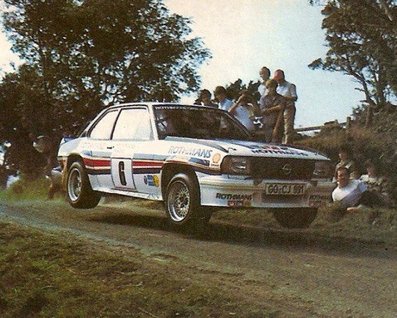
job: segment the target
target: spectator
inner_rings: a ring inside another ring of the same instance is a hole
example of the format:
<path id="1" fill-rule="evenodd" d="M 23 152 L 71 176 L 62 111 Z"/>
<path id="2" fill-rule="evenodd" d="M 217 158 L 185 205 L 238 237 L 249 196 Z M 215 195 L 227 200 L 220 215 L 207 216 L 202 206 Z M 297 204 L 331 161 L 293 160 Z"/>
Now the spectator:
<path id="1" fill-rule="evenodd" d="M 278 82 L 277 92 L 285 98 L 287 102 L 284 112 L 284 144 L 292 144 L 294 140 L 294 123 L 296 110 L 295 103 L 297 100 L 296 86 L 293 84 L 285 80 L 285 76 L 283 71 L 279 69 L 274 72 L 274 79 Z"/>
<path id="2" fill-rule="evenodd" d="M 248 130 L 252 132 L 255 130 L 255 126 L 251 118 L 253 118 L 257 108 L 256 104 L 253 97 L 249 95 L 247 91 L 243 91 L 238 99 L 228 111 L 245 126 Z"/>
<path id="3" fill-rule="evenodd" d="M 53 199 L 55 193 L 61 190 L 61 170 L 57 161 L 55 148 L 51 140 L 48 136 L 40 136 L 36 138 L 33 134 L 30 134 L 30 137 L 33 141 L 33 147 L 40 153 L 44 155 L 46 162 L 44 169 L 44 173 L 46 177 L 50 180 L 50 185 L 48 191 L 48 199 Z"/>
<path id="4" fill-rule="evenodd" d="M 262 80 L 258 88 L 258 91 L 261 97 L 265 95 L 266 93 L 266 83 L 268 79 L 269 81 L 270 75 L 270 70 L 265 66 L 264 66 L 260 69 L 259 74 Z"/>
<path id="5" fill-rule="evenodd" d="M 367 189 L 366 185 L 362 182 L 358 180 L 353 180 L 349 178 L 349 173 L 348 169 L 344 166 L 340 166 L 336 172 L 336 179 L 338 184 L 332 193 L 332 198 L 334 202 L 339 202 L 342 208 L 348 211 L 352 211 L 362 203 L 363 198 L 363 194 L 366 193 Z"/>
<path id="6" fill-rule="evenodd" d="M 391 202 L 389 194 L 389 185 L 387 180 L 384 176 L 380 176 L 377 166 L 372 160 L 366 160 L 364 165 L 368 173 L 363 175 L 358 179 L 366 185 L 369 192 L 373 195 L 376 205 L 383 206 L 390 206 Z"/>
<path id="7" fill-rule="evenodd" d="M 283 120 L 282 116 L 286 105 L 286 101 L 284 97 L 277 93 L 277 87 L 278 85 L 276 81 L 271 79 L 266 81 L 266 95 L 262 96 L 259 102 L 260 112 L 263 116 L 263 129 L 266 142 L 271 142 L 280 143 L 282 138 L 282 124 Z"/>
<path id="8" fill-rule="evenodd" d="M 226 111 L 230 111 L 229 110 L 233 105 L 233 101 L 227 98 L 227 94 L 226 89 L 222 86 L 218 86 L 215 88 L 214 95 L 218 102 L 218 108 Z"/>
<path id="9" fill-rule="evenodd" d="M 335 171 L 335 177 L 336 179 L 336 173 L 338 168 L 342 167 L 342 166 L 347 168 L 351 179 L 358 179 L 360 175 L 358 171 L 357 166 L 353 158 L 353 156 L 350 148 L 346 145 L 342 145 L 339 149 L 338 155 L 340 161 L 336 164 Z"/>
<path id="10" fill-rule="evenodd" d="M 217 108 L 218 106 L 217 104 L 212 102 L 211 97 L 211 92 L 209 91 L 210 90 L 204 89 L 200 91 L 199 98 L 196 100 L 196 104 Z"/>
<path id="11" fill-rule="evenodd" d="M 347 168 L 342 166 L 337 169 L 337 179 L 338 185 L 332 193 L 332 198 L 334 202 L 339 202 L 340 206 L 348 212 L 354 212 L 364 207 L 371 207 L 380 206 L 381 203 L 377 195 L 370 191 L 365 183 L 359 180 L 349 178 L 349 172 Z"/>

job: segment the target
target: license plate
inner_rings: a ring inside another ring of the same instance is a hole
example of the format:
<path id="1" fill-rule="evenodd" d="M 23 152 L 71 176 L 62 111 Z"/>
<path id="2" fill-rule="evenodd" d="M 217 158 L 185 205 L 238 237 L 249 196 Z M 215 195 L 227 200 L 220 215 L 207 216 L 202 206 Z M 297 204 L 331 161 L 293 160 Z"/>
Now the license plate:
<path id="1" fill-rule="evenodd" d="M 287 183 L 289 184 L 283 183 L 269 183 L 271 184 L 266 184 L 265 189 L 265 194 L 268 195 L 303 195 L 305 190 L 305 184 L 293 184 Z"/>

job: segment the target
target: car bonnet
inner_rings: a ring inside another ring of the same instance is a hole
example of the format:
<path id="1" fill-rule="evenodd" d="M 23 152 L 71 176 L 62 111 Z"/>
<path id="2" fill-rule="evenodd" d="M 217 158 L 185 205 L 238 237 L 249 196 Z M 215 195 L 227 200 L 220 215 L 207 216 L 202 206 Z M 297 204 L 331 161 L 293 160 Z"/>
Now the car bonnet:
<path id="1" fill-rule="evenodd" d="M 208 140 L 185 138 L 171 138 L 182 142 L 186 142 L 211 147 L 228 155 L 239 156 L 244 156 L 286 158 L 317 160 L 329 160 L 326 156 L 317 151 L 295 147 L 287 145 L 274 144 L 264 143 L 253 141 L 227 140 Z"/>

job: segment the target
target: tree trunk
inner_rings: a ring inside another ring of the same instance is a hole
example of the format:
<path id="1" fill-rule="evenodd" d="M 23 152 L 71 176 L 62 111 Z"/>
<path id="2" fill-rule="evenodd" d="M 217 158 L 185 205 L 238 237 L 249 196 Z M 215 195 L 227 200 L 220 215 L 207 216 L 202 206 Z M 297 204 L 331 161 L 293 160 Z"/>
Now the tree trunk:
<path id="1" fill-rule="evenodd" d="M 366 116 L 365 127 L 367 128 L 371 126 L 372 125 L 373 117 L 373 111 L 371 105 L 368 105 L 367 108 L 366 112 Z"/>

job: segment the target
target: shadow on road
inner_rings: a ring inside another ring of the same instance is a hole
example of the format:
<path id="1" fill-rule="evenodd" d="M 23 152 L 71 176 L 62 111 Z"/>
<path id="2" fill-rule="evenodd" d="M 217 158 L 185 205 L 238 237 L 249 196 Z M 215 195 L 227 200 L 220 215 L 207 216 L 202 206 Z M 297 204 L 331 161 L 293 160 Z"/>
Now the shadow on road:
<path id="1" fill-rule="evenodd" d="M 141 227 L 151 229 L 164 231 L 172 235 L 177 235 L 197 240 L 206 241 L 223 242 L 233 244 L 239 244 L 253 247 L 289 248 L 305 250 L 308 249 L 316 249 L 321 250 L 329 254 L 347 254 L 351 256 L 363 256 L 392 259 L 397 259 L 397 254 L 394 248 L 392 249 L 386 247 L 384 243 L 379 241 L 366 241 L 355 238 L 343 237 L 331 237 L 325 234 L 318 233 L 318 230 L 307 229 L 301 230 L 291 230 L 279 228 L 246 226 L 220 222 L 216 220 L 209 223 L 207 227 L 199 230 L 174 228 L 170 225 L 165 217 L 154 215 L 141 215 L 122 213 L 115 214 L 97 215 L 89 218 L 87 221 L 112 224 Z"/>

